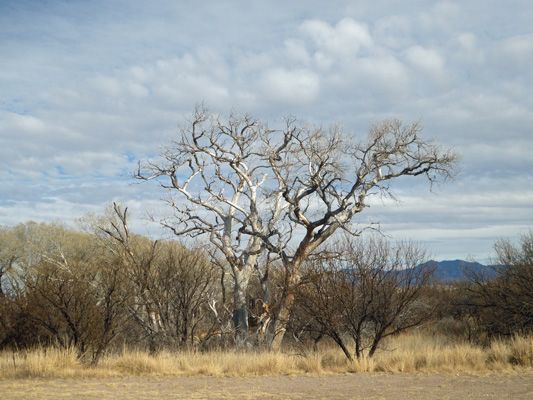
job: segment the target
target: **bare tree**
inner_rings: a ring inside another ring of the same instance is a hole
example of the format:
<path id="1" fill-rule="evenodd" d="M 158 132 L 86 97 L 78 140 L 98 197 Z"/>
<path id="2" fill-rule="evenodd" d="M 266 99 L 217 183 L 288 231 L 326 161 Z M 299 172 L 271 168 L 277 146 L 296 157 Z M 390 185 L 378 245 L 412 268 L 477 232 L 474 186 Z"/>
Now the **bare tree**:
<path id="1" fill-rule="evenodd" d="M 216 297 L 216 268 L 209 260 L 206 254 L 201 249 L 189 249 L 177 242 L 160 240 L 156 241 L 137 235 L 131 234 L 128 225 L 128 209 L 114 203 L 104 216 L 86 218 L 85 226 L 92 226 L 93 233 L 100 238 L 99 244 L 117 258 L 123 266 L 122 271 L 125 276 L 133 298 L 128 309 L 129 313 L 140 327 L 148 340 L 150 349 L 155 350 L 163 346 L 182 347 L 200 344 L 208 339 L 219 324 L 214 317 L 209 301 Z"/>
<path id="2" fill-rule="evenodd" d="M 116 258 L 109 257 L 94 246 L 94 242 L 89 235 L 69 229 L 58 223 L 42 224 L 30 223 L 17 227 L 25 248 L 17 262 L 16 280 L 19 284 L 13 286 L 13 304 L 25 320 L 45 331 L 59 346 L 76 348 L 79 356 L 89 358 L 93 364 L 97 364 L 102 354 L 120 332 L 126 318 L 125 309 L 130 294 L 125 290 L 123 271 Z"/>
<path id="3" fill-rule="evenodd" d="M 470 283 L 467 288 L 468 296 L 461 306 L 470 307 L 478 326 L 490 336 L 510 335 L 518 333 L 529 333 L 533 331 L 533 230 L 528 233 L 520 236 L 518 246 L 507 240 L 500 240 L 494 246 L 496 257 L 492 266 L 485 268 L 472 268 L 466 271 Z"/>
<path id="4" fill-rule="evenodd" d="M 429 319 L 436 309 L 436 305 L 423 301 L 424 288 L 430 283 L 435 268 L 429 263 L 422 264 L 426 259 L 426 254 L 420 247 L 411 242 L 403 242 L 393 245 L 382 237 L 375 236 L 367 239 L 351 240 L 347 238 L 342 244 L 335 247 L 334 256 L 318 259 L 311 263 L 297 291 L 298 305 L 308 317 L 304 328 L 332 338 L 343 351 L 348 359 L 352 360 L 352 353 L 359 359 L 367 349 L 369 358 L 373 355 L 384 338 L 421 324 Z M 353 342 L 353 353 L 350 349 Z"/>
<path id="5" fill-rule="evenodd" d="M 263 251 L 275 255 L 283 262 L 287 277 L 273 326 L 272 347 L 279 348 L 294 299 L 294 290 L 299 283 L 301 266 L 308 256 L 340 228 L 359 234 L 362 229 L 354 229 L 348 224 L 367 207 L 367 198 L 373 194 L 392 195 L 388 183 L 402 176 L 424 176 L 432 183 L 441 178 L 451 178 L 459 157 L 455 152 L 424 140 L 420 137 L 421 127 L 416 123 L 406 126 L 395 120 L 374 124 L 365 140 L 352 138 L 335 125 L 327 129 L 298 122 L 293 118 L 286 118 L 279 129 L 272 129 L 247 115 L 230 114 L 226 119 L 209 113 L 204 107 L 198 107 L 186 127 L 182 127 L 180 136 L 168 145 L 160 160 L 145 162 L 134 176 L 142 180 L 156 179 L 170 194 L 169 203 L 174 211 L 174 216 L 160 222 L 178 235 L 207 236 L 224 256 L 232 269 L 234 284 L 234 321 L 238 342 L 245 343 L 248 329 L 246 299 L 247 287 L 259 256 Z"/>

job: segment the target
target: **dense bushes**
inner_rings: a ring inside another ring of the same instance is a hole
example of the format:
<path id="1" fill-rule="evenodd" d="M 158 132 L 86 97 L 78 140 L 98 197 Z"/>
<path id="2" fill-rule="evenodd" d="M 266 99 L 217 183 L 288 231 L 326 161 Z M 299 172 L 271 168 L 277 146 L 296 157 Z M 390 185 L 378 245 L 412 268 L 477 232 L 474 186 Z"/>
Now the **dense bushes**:
<path id="1" fill-rule="evenodd" d="M 13 346 L 20 348 L 46 343 L 76 350 L 78 356 L 96 364 L 104 351 L 113 343 L 123 342 L 150 348 L 194 346 L 207 341 L 219 324 L 207 302 L 216 295 L 217 271 L 202 252 L 190 250 L 176 242 L 154 241 L 138 236 L 129 236 L 126 225 L 120 226 L 115 219 L 107 219 L 109 223 L 121 228 L 124 235 L 122 242 L 100 230 L 103 234 L 79 232 L 58 224 L 26 224 L 2 231 L 5 237 L 16 235 L 19 246 L 6 247 L 4 257 L 16 260 L 4 273 L 0 303 L 0 347 Z"/>
<path id="2" fill-rule="evenodd" d="M 173 241 L 156 241 L 130 233 L 127 224 L 127 210 L 114 206 L 103 216 L 91 216 L 83 219 L 83 230 L 74 230 L 58 223 L 44 224 L 26 223 L 12 228 L 0 227 L 0 348 L 29 348 L 36 345 L 52 345 L 75 351 L 79 358 L 95 364 L 107 350 L 126 345 L 154 352 L 164 349 L 207 348 L 233 345 L 234 332 L 231 325 L 231 302 L 225 294 L 233 280 L 224 278 L 229 272 L 203 249 L 188 247 Z M 532 232 L 521 237 L 518 246 L 503 240 L 495 245 L 497 258 L 492 268 L 469 271 L 467 281 L 453 283 L 433 282 L 431 264 L 425 264 L 425 252 L 410 242 L 394 245 L 380 237 L 347 240 L 310 258 L 295 289 L 295 306 L 291 314 L 286 338 L 308 347 L 327 337 L 339 346 L 349 359 L 373 355 L 384 338 L 421 324 L 450 338 L 487 343 L 490 338 L 529 333 L 533 330 L 533 236 Z M 283 268 L 274 262 L 260 275 L 259 268 L 248 295 L 250 326 L 250 346 L 269 344 L 265 337 L 273 337 L 272 323 L 286 277 Z"/>

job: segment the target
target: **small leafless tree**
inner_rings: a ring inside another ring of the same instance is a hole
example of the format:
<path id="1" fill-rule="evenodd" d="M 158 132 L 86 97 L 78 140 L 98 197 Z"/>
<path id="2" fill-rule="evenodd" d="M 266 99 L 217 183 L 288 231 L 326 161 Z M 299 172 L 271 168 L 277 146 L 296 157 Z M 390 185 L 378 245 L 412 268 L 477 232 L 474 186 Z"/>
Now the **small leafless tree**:
<path id="1" fill-rule="evenodd" d="M 197 345 L 209 339 L 212 333 L 220 327 L 209 302 L 216 298 L 217 286 L 217 269 L 208 259 L 207 255 L 200 249 L 189 249 L 179 243 L 172 241 L 153 241 L 145 237 L 131 234 L 128 225 L 128 209 L 113 203 L 113 208 L 108 210 L 106 215 L 92 221 L 93 231 L 96 235 L 102 235 L 100 243 L 121 262 L 133 299 L 130 303 L 129 313 L 144 332 L 148 340 L 150 349 L 154 350 L 163 346 L 181 347 Z"/>
<path id="2" fill-rule="evenodd" d="M 355 241 L 347 238 L 341 246 L 337 246 L 334 253 L 336 256 L 317 260 L 309 265 L 307 273 L 297 291 L 298 307 L 304 311 L 308 321 L 304 328 L 332 338 L 351 361 L 353 353 L 359 359 L 367 349 L 369 358 L 373 355 L 384 338 L 421 324 L 429 319 L 436 307 L 422 301 L 423 290 L 431 281 L 434 270 L 430 263 L 422 264 L 426 259 L 426 254 L 420 247 L 411 242 L 404 242 L 393 245 L 382 237 L 375 236 L 368 239 Z M 352 354 L 350 342 L 354 345 Z"/>
<path id="3" fill-rule="evenodd" d="M 16 285 L 13 285 L 12 304 L 22 318 L 46 332 L 61 347 L 76 349 L 79 356 L 89 359 L 92 364 L 97 364 L 102 354 L 119 333 L 126 317 L 124 312 L 129 295 L 123 286 L 124 282 L 122 270 L 114 258 L 109 258 L 92 245 L 92 241 L 89 235 L 69 229 L 56 223 L 38 225 L 29 223 L 19 228 L 25 249 L 17 262 Z"/>
<path id="4" fill-rule="evenodd" d="M 500 240 L 495 245 L 496 259 L 491 267 L 471 269 L 466 272 L 470 283 L 467 288 L 469 295 L 463 305 L 473 309 L 472 314 L 476 321 L 478 326 L 490 336 L 511 335 L 517 333 L 529 333 L 533 331 L 533 231 L 528 231 L 530 233 L 520 236 L 518 247 L 509 240 Z"/>
<path id="5" fill-rule="evenodd" d="M 145 237 L 131 234 L 127 225 L 127 210 L 115 204 L 104 216 L 86 216 L 80 223 L 86 228 L 85 232 L 76 231 L 58 223 L 43 224 L 27 223 L 5 231 L 7 235 L 1 240 L 0 256 L 9 262 L 12 274 L 5 282 L 5 293 L 0 298 L 0 346 L 27 347 L 40 343 L 75 349 L 81 358 L 97 365 L 101 357 L 119 338 L 136 346 L 148 344 L 152 350 L 165 346 L 179 347 L 201 346 L 220 330 L 223 321 L 216 318 L 219 311 L 211 301 L 218 297 L 218 271 L 201 249 L 189 249 L 174 241 L 153 241 Z"/>
<path id="6" fill-rule="evenodd" d="M 273 326 L 272 348 L 279 348 L 294 299 L 294 291 L 299 282 L 302 263 L 340 228 L 358 234 L 361 230 L 349 226 L 354 217 L 367 208 L 367 198 L 373 194 L 392 195 L 389 183 L 400 176 L 424 176 L 431 182 L 452 176 L 459 157 L 457 153 L 420 138 L 421 128 L 417 123 L 405 126 L 396 120 L 386 121 L 373 125 L 367 137 L 359 140 L 346 134 L 337 124 L 327 128 L 300 123 L 293 118 L 286 118 L 280 128 L 272 128 L 247 115 L 241 116 L 233 113 L 226 118 L 211 114 L 204 107 L 198 107 L 187 125 L 181 128 L 180 136 L 168 145 L 160 160 L 144 162 L 134 176 L 142 180 L 156 180 L 171 194 L 168 201 L 174 212 L 173 216 L 160 222 L 178 235 L 206 236 L 224 256 L 231 267 L 234 283 L 234 321 L 238 343 L 245 343 L 248 329 L 247 288 L 259 256 L 264 252 L 274 255 L 283 263 L 287 277 Z"/>

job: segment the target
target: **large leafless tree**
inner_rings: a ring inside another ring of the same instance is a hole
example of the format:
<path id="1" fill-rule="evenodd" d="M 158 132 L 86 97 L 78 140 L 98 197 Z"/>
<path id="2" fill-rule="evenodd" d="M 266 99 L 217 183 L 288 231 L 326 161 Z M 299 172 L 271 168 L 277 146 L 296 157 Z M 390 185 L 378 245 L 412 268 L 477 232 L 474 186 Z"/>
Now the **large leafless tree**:
<path id="1" fill-rule="evenodd" d="M 169 144 L 159 160 L 145 162 L 140 165 L 136 177 L 142 180 L 157 180 L 162 187 L 169 190 L 169 202 L 174 212 L 172 217 L 160 221 L 177 235 L 204 236 L 223 254 L 231 268 L 234 284 L 234 322 L 238 342 L 245 342 L 248 329 L 246 295 L 248 284 L 261 254 L 265 252 L 280 259 L 287 275 L 273 325 L 272 347 L 279 348 L 294 299 L 294 290 L 300 279 L 300 269 L 304 260 L 339 229 L 345 229 L 356 235 L 366 227 L 352 228 L 349 223 L 367 207 L 368 197 L 373 194 L 392 195 L 389 183 L 402 176 L 424 176 L 432 183 L 452 176 L 459 157 L 453 150 L 436 145 L 420 137 L 421 129 L 418 123 L 404 126 L 399 120 L 389 120 L 374 124 L 366 138 L 359 139 L 347 134 L 337 124 L 327 128 L 302 123 L 293 118 L 286 118 L 279 128 L 272 128 L 247 115 L 230 114 L 227 118 L 212 114 L 203 107 L 197 107 L 187 125 L 181 128 L 179 137 Z"/>

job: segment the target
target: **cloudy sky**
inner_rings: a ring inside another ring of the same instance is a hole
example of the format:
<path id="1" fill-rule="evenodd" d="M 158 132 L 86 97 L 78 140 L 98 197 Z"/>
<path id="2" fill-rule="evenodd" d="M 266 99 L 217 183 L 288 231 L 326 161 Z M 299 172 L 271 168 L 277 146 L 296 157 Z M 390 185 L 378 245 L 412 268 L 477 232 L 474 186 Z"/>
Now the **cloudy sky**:
<path id="1" fill-rule="evenodd" d="M 243 1 L 42 0 L 0 1 L 0 225 L 15 225 L 21 222 L 62 220 L 70 224 L 87 212 L 101 213 L 111 200 L 128 204 L 140 233 L 155 231 L 143 218 L 146 212 L 159 209 L 166 194 L 149 185 L 132 184 L 128 177 L 139 159 L 155 156 L 197 104 L 203 101 L 215 112 L 227 113 L 231 108 L 269 122 L 290 115 L 326 125 L 336 121 L 355 134 L 364 135 L 373 121 L 393 117 L 408 122 L 420 120 L 426 137 L 457 149 L 464 156 L 458 178 L 430 191 L 425 181 L 410 180 L 394 187 L 401 204 L 386 202 L 373 205 L 360 220 L 380 220 L 384 231 L 395 238 L 411 238 L 424 243 L 436 259 L 474 258 L 482 260 L 491 255 L 494 240 L 514 237 L 533 227 L 533 2 L 518 0 L 498 1 L 494 0 L 428 1 L 419 0 Z"/>

